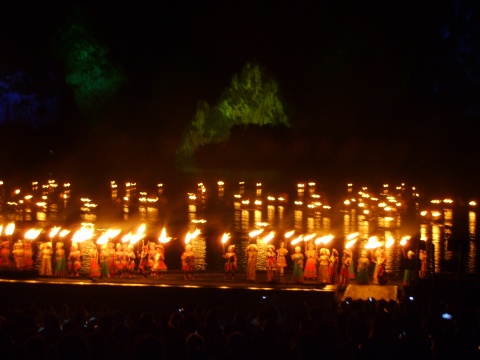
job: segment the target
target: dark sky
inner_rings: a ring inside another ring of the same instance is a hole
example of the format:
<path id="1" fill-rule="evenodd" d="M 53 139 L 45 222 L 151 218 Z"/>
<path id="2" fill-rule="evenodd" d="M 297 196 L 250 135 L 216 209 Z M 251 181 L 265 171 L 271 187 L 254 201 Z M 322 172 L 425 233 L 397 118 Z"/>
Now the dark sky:
<path id="1" fill-rule="evenodd" d="M 278 82 L 294 121 L 319 121 L 319 113 L 328 116 L 338 112 L 346 112 L 346 116 L 365 118 L 383 116 L 385 111 L 395 113 L 418 94 L 413 86 L 418 79 L 418 73 L 428 66 L 428 58 L 438 45 L 443 27 L 448 25 L 454 2 L 441 6 L 435 1 L 166 1 L 124 1 L 78 1 L 85 10 L 85 23 L 92 26 L 93 35 L 110 50 L 110 59 L 127 71 L 133 90 L 148 98 L 156 90 L 168 97 L 178 93 L 184 94 L 185 106 L 193 109 L 198 99 L 215 102 L 234 74 L 239 72 L 246 62 L 256 62 L 263 66 Z M 41 60 L 43 55 L 50 55 L 53 40 L 72 11 L 73 1 L 20 1 L 3 2 L 2 40 L 20 59 L 32 65 Z M 373 103 L 378 110 L 370 109 Z"/>
<path id="2" fill-rule="evenodd" d="M 420 174 L 427 162 L 439 172 L 444 161 L 457 164 L 462 172 L 478 163 L 470 148 L 478 134 L 478 104 L 480 76 L 479 6 L 473 1 L 341 1 L 127 1 L 12 1 L 0 4 L 0 43 L 7 51 L 2 63 L 40 69 L 51 61 L 52 43 L 73 12 L 74 5 L 81 4 L 85 20 L 97 40 L 109 50 L 109 59 L 126 72 L 128 81 L 123 89 L 121 105 L 109 115 L 130 123 L 134 113 L 136 123 L 149 126 L 155 134 L 166 128 L 179 133 L 192 117 L 198 100 L 205 100 L 213 105 L 232 78 L 248 62 L 258 63 L 278 82 L 293 129 L 288 147 L 296 156 L 289 161 L 297 162 L 308 155 L 320 162 L 330 162 L 332 169 L 338 171 L 354 163 L 369 161 L 372 168 L 382 168 L 385 161 L 399 162 L 399 173 Z M 145 144 L 151 140 L 146 133 Z"/>

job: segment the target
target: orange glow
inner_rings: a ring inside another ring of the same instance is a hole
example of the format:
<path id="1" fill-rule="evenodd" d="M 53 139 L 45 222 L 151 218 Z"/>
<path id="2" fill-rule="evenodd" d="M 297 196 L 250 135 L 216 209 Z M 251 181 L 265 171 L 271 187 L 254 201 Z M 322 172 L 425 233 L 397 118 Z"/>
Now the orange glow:
<path id="1" fill-rule="evenodd" d="M 257 229 L 259 230 L 254 230 L 249 233 L 250 238 L 251 237 L 254 237 L 260 235 L 262 232 L 263 234 L 264 229 Z"/>
<path id="2" fill-rule="evenodd" d="M 315 244 L 318 245 L 324 243 L 322 244 L 327 244 L 333 240 L 334 236 L 332 235 L 325 235 L 325 236 L 317 238 L 315 241 Z"/>
<path id="3" fill-rule="evenodd" d="M 61 228 L 59 227 L 54 227 L 50 230 L 49 235 L 49 237 L 52 238 L 56 236 L 59 232 Z"/>
<path id="4" fill-rule="evenodd" d="M 225 244 L 230 238 L 230 233 L 224 233 L 221 240 L 222 244 Z"/>
<path id="5" fill-rule="evenodd" d="M 303 237 L 304 236 L 300 235 L 299 236 L 291 241 L 291 245 L 294 246 L 299 243 L 303 241 Z"/>
<path id="6" fill-rule="evenodd" d="M 7 226 L 5 230 L 5 235 L 9 236 L 12 235 L 15 229 L 15 224 L 14 222 L 10 222 Z"/>
<path id="7" fill-rule="evenodd" d="M 24 234 L 24 238 L 30 240 L 34 240 L 38 237 L 41 232 L 41 229 L 30 229 Z"/>
<path id="8" fill-rule="evenodd" d="M 163 228 L 160 235 L 158 239 L 160 243 L 168 243 L 172 239 L 171 237 L 167 237 L 166 233 L 166 229 L 164 228 Z"/>
<path id="9" fill-rule="evenodd" d="M 402 238 L 400 242 L 400 245 L 403 246 L 405 246 L 406 245 L 408 240 L 410 240 L 411 236 L 407 235 L 403 237 Z"/>

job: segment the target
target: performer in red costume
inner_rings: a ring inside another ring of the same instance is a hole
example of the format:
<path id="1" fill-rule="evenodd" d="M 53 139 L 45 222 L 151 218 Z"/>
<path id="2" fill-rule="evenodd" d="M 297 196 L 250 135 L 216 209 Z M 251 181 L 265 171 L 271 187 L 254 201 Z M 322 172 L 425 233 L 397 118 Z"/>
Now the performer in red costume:
<path id="1" fill-rule="evenodd" d="M 316 280 L 317 276 L 317 262 L 316 251 L 313 243 L 309 242 L 307 246 L 307 251 L 306 249 L 305 254 L 306 260 L 304 270 L 304 278 L 308 280 Z"/>
<path id="2" fill-rule="evenodd" d="M 184 279 L 187 280 L 193 280 L 194 278 L 195 264 L 195 256 L 192 250 L 192 245 L 188 244 L 185 247 L 185 251 L 181 254 L 182 269 L 184 273 Z"/>
<path id="3" fill-rule="evenodd" d="M 156 251 L 155 254 L 154 265 L 153 265 L 156 276 L 161 279 L 163 278 L 163 274 L 167 271 L 167 267 L 165 263 L 165 255 L 164 248 L 162 244 L 158 244 L 154 246 Z"/>
<path id="4" fill-rule="evenodd" d="M 336 249 L 332 249 L 332 252 L 329 261 L 329 267 L 328 272 L 329 276 L 330 284 L 336 284 L 338 281 L 338 269 L 339 259 L 338 252 Z"/>
<path id="5" fill-rule="evenodd" d="M 4 270 L 6 269 L 10 269 L 12 268 L 12 264 L 10 259 L 10 255 L 9 242 L 5 241 L 1 243 L 0 254 L 0 269 Z"/>
<path id="6" fill-rule="evenodd" d="M 70 252 L 68 258 L 68 263 L 69 275 L 77 277 L 79 276 L 79 271 L 81 267 L 81 252 L 78 247 L 78 245 L 76 242 L 72 242 L 72 244 L 70 248 Z"/>
<path id="7" fill-rule="evenodd" d="M 227 278 L 229 274 L 231 278 L 233 281 L 235 278 L 235 273 L 237 269 L 237 257 L 235 251 L 235 245 L 232 245 L 228 246 L 227 251 L 224 255 L 225 260 L 224 273 L 224 279 L 228 279 Z"/>

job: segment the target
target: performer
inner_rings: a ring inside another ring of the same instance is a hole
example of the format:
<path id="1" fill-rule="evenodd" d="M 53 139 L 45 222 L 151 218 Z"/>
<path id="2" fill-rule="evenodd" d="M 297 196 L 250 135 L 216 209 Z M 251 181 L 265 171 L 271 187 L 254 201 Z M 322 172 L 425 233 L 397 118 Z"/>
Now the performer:
<path id="1" fill-rule="evenodd" d="M 256 244 L 249 244 L 246 249 L 247 263 L 247 279 L 251 282 L 255 281 L 256 277 L 256 265 L 258 253 L 258 248 Z"/>
<path id="2" fill-rule="evenodd" d="M 426 278 L 427 268 L 427 255 L 425 250 L 421 250 L 419 251 L 420 269 L 419 274 L 419 278 Z"/>
<path id="3" fill-rule="evenodd" d="M 280 244 L 280 247 L 276 250 L 277 254 L 277 264 L 278 272 L 280 276 L 284 276 L 284 270 L 287 266 L 286 255 L 287 257 L 288 251 L 285 247 L 285 243 L 283 240 Z"/>
<path id="4" fill-rule="evenodd" d="M 416 264 L 416 260 L 414 256 L 414 252 L 410 250 L 407 252 L 407 256 L 405 260 L 404 258 L 404 269 L 403 286 L 408 287 L 410 287 L 414 285 L 416 278 L 416 271 L 417 269 Z"/>
<path id="5" fill-rule="evenodd" d="M 317 279 L 320 283 L 324 284 L 328 284 L 329 280 L 328 272 L 329 264 L 329 254 L 328 249 L 324 248 L 321 248 L 319 254 L 318 260 L 319 264 L 318 278 Z"/>
<path id="6" fill-rule="evenodd" d="M 192 246 L 191 244 L 187 244 L 186 246 L 185 244 L 185 251 L 181 254 L 182 269 L 184 273 L 184 279 L 186 280 L 190 279 L 193 280 L 194 278 L 195 262 L 195 256 L 192 250 Z"/>
<path id="7" fill-rule="evenodd" d="M 100 273 L 100 277 L 105 277 L 109 278 L 110 276 L 108 259 L 108 255 L 109 251 L 107 243 L 101 245 L 100 254 L 99 253 Z"/>
<path id="8" fill-rule="evenodd" d="M 267 278 L 267 282 L 273 282 L 274 280 L 274 276 L 277 265 L 276 264 L 276 260 L 275 247 L 272 243 L 267 245 L 266 256 L 266 260 Z"/>
<path id="9" fill-rule="evenodd" d="M 106 259 L 108 266 L 109 277 L 110 276 L 114 276 L 115 274 L 115 245 L 114 243 L 109 241 L 108 243 L 107 241 Z"/>
<path id="10" fill-rule="evenodd" d="M 387 260 L 386 253 L 385 249 L 381 249 L 379 257 L 377 259 L 377 268 L 378 266 L 377 272 L 377 276 L 378 284 L 381 285 L 385 285 L 388 281 L 387 277 L 386 268 L 386 264 Z"/>
<path id="11" fill-rule="evenodd" d="M 332 249 L 332 253 L 329 259 L 329 265 L 328 272 L 330 283 L 331 284 L 336 284 L 338 281 L 338 267 L 339 259 L 338 252 L 336 249 Z"/>
<path id="12" fill-rule="evenodd" d="M 100 266 L 98 260 L 99 254 L 98 256 L 98 251 L 95 243 L 93 245 L 90 249 L 90 273 L 89 277 L 92 278 L 97 278 L 101 277 L 101 271 Z"/>
<path id="13" fill-rule="evenodd" d="M 43 243 L 40 247 L 41 265 L 39 271 L 39 275 L 42 276 L 51 276 L 53 275 L 52 266 L 52 255 L 53 253 L 50 242 L 45 242 L 47 243 Z"/>
<path id="14" fill-rule="evenodd" d="M 68 258 L 68 265 L 69 275 L 77 277 L 79 277 L 79 271 L 81 267 L 81 252 L 78 247 L 78 245 L 76 242 L 72 242 L 72 244 L 70 248 L 70 252 Z"/>
<path id="15" fill-rule="evenodd" d="M 27 270 L 33 270 L 34 266 L 33 261 L 32 241 L 27 241 L 25 242 L 24 243 L 24 269 Z M 51 242 L 50 245 L 50 249 L 53 251 L 51 248 Z"/>
<path id="16" fill-rule="evenodd" d="M 163 274 L 167 271 L 167 267 L 164 260 L 165 260 L 164 249 L 163 245 L 162 244 L 158 244 L 154 246 L 156 251 L 155 253 L 154 266 L 154 271 L 157 277 L 161 279 L 163 278 Z"/>
<path id="17" fill-rule="evenodd" d="M 124 252 L 122 246 L 122 244 L 118 243 L 116 244 L 115 257 L 115 276 L 119 277 L 123 277 L 124 275 L 124 264 L 125 266 L 124 257 Z"/>
<path id="18" fill-rule="evenodd" d="M 372 261 L 375 265 L 373 272 L 373 284 L 378 284 L 378 261 L 377 261 L 380 256 L 380 249 L 378 248 L 376 248 L 372 255 Z"/>
<path id="19" fill-rule="evenodd" d="M 22 240 L 18 240 L 14 245 L 12 253 L 13 254 L 15 266 L 17 270 L 24 270 L 24 264 L 25 254 L 24 250 L 23 241 Z"/>
<path id="20" fill-rule="evenodd" d="M 357 284 L 362 285 L 368 285 L 369 281 L 369 277 L 368 270 L 370 262 L 370 261 L 367 257 L 367 253 L 366 251 L 362 251 L 360 257 L 358 261 L 357 278 L 356 277 Z"/>
<path id="21" fill-rule="evenodd" d="M 304 278 L 308 280 L 316 280 L 317 278 L 317 262 L 316 251 L 313 243 L 309 242 L 307 246 L 307 250 L 305 252 L 306 259 L 304 271 Z"/>
<path id="22" fill-rule="evenodd" d="M 293 283 L 296 284 L 303 284 L 304 280 L 303 272 L 304 256 L 301 252 L 301 247 L 296 245 L 294 254 L 292 254 L 292 260 L 294 265 L 293 268 Z"/>
<path id="23" fill-rule="evenodd" d="M 12 265 L 10 258 L 10 254 L 9 243 L 8 241 L 5 241 L 1 243 L 0 252 L 0 269 L 4 270 L 7 269 L 11 269 Z"/>
<path id="24" fill-rule="evenodd" d="M 135 275 L 135 262 L 136 256 L 134 250 L 134 245 L 132 244 L 128 244 L 127 249 L 125 255 L 126 253 L 125 259 L 126 257 L 126 266 L 129 278 L 133 278 Z"/>
<path id="25" fill-rule="evenodd" d="M 60 241 L 56 243 L 55 258 L 55 276 L 60 277 L 65 277 L 67 274 L 67 265 L 65 255 L 64 243 Z"/>
<path id="26" fill-rule="evenodd" d="M 235 251 L 235 245 L 229 245 L 227 249 L 227 252 L 222 256 L 225 258 L 224 275 L 224 279 L 227 279 L 228 275 L 230 274 L 231 279 L 234 280 L 235 278 L 235 273 L 237 269 L 237 257 Z"/>
<path id="27" fill-rule="evenodd" d="M 140 254 L 140 261 L 138 269 L 139 273 L 145 277 L 147 276 L 150 270 L 148 266 L 149 256 L 149 249 L 148 244 L 142 246 L 142 250 Z"/>
<path id="28" fill-rule="evenodd" d="M 156 244 L 153 242 L 148 242 L 148 247 L 147 266 L 147 273 L 153 276 L 157 275 L 154 268 L 156 255 L 157 251 L 156 248 Z"/>
<path id="29" fill-rule="evenodd" d="M 341 286 L 345 287 L 349 285 L 350 279 L 350 266 L 352 261 L 351 260 L 350 252 L 346 250 L 345 250 L 342 257 L 340 275 L 340 286 Z"/>
<path id="30" fill-rule="evenodd" d="M 349 275 L 350 280 L 354 280 L 356 277 L 355 269 L 354 268 L 354 264 L 353 253 L 351 249 L 345 249 L 345 253 L 346 251 L 348 253 L 350 258 Z"/>

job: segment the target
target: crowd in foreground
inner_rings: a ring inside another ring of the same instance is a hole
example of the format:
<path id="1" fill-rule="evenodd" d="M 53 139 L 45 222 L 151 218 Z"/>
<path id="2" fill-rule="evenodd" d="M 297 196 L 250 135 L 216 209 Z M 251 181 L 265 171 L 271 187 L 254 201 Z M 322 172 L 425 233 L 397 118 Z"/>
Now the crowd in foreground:
<path id="1" fill-rule="evenodd" d="M 241 299 L 219 307 L 203 305 L 173 311 L 174 305 L 160 299 L 154 309 L 120 309 L 112 305 L 94 303 L 50 304 L 2 304 L 0 311 L 0 359 L 80 359 L 84 360 L 103 359 L 277 359 L 449 359 L 453 358 L 474 359 L 480 356 L 480 307 L 475 299 L 468 301 L 407 297 L 399 301 L 347 299 L 343 301 L 328 300 L 320 304 L 307 295 L 302 299 L 283 299 L 278 295 L 257 302 L 241 304 Z"/>

